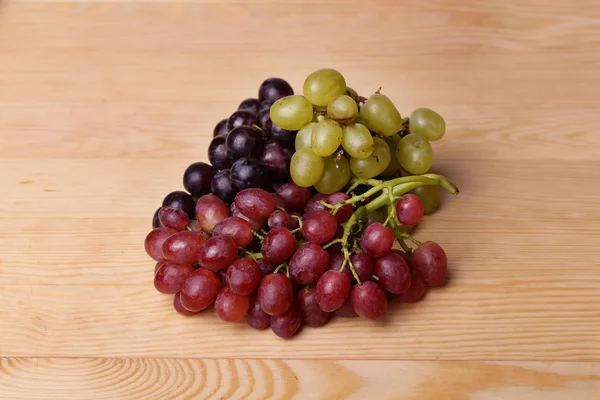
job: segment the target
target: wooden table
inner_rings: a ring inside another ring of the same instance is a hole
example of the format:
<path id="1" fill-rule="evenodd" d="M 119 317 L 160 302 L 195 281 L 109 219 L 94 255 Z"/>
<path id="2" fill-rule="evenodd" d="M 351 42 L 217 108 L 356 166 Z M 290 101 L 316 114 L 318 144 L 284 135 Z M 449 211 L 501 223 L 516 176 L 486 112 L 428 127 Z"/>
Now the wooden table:
<path id="1" fill-rule="evenodd" d="M 147 2 L 72 2 L 4 1 L 0 8 L 0 354 L 0 398 L 163 399 L 171 398 L 386 399 L 545 399 L 599 399 L 600 393 L 600 4 L 595 0 L 436 0 L 378 1 L 342 0 Z M 384 323 L 340 319 L 321 329 L 306 329 L 292 341 L 279 340 L 270 333 L 219 322 L 213 314 L 185 319 L 172 311 L 170 297 L 157 294 L 152 287 L 152 264 L 142 246 L 153 213 L 167 191 L 182 189 L 181 175 L 189 163 L 205 159 L 214 124 L 231 113 L 242 99 L 255 96 L 259 83 L 268 76 L 283 76 L 299 89 L 306 74 L 322 66 L 342 70 L 350 85 L 366 95 L 381 86 L 405 114 L 419 106 L 430 106 L 447 117 L 447 137 L 434 144 L 437 169 L 458 183 L 462 195 L 445 201 L 442 209 L 419 228 L 417 238 L 439 241 L 449 253 L 451 280 L 446 288 L 430 291 L 423 302 L 412 306 L 395 305 Z"/>

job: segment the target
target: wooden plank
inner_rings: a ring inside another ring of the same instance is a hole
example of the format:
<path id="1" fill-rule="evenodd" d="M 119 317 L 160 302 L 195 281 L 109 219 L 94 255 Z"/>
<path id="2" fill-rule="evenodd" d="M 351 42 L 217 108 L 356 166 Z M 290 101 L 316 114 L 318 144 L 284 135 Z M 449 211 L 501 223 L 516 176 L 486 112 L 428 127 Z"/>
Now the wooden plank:
<path id="1" fill-rule="evenodd" d="M 528 362 L 452 362 L 285 360 L 235 359 L 202 360 L 198 359 L 95 359 L 91 358 L 19 359 L 0 359 L 0 388 L 3 397 L 14 399 L 66 399 L 71 398 L 102 399 L 132 399 L 151 398 L 170 399 L 193 398 L 236 399 L 345 399 L 454 400 L 470 399 L 553 400 L 572 398 L 579 400 L 595 400 L 600 390 L 600 363 Z"/>

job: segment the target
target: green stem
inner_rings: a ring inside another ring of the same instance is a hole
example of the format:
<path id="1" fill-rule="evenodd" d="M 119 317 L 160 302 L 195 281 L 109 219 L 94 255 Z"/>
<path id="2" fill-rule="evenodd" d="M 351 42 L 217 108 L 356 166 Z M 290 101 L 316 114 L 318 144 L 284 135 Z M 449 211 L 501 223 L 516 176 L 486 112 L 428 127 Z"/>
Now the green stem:
<path id="1" fill-rule="evenodd" d="M 254 236 L 260 240 L 262 241 L 264 240 L 264 236 L 263 236 L 257 232 L 253 230 L 251 231 L 253 235 Z"/>
<path id="2" fill-rule="evenodd" d="M 415 245 L 420 246 L 423 244 L 412 236 L 406 233 L 403 233 L 401 234 L 402 238 L 405 238 L 409 240 L 415 244 Z"/>
<path id="3" fill-rule="evenodd" d="M 246 250 L 242 248 L 239 248 L 243 256 L 252 258 L 253 259 L 256 261 L 262 259 L 263 257 L 262 253 L 255 253 L 249 252 Z"/>

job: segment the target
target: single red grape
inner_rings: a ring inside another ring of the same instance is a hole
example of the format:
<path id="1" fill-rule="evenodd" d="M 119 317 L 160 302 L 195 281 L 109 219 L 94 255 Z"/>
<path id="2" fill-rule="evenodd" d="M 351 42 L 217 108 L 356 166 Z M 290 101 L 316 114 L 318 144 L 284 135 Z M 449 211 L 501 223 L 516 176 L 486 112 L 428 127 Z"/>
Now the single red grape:
<path id="1" fill-rule="evenodd" d="M 197 261 L 199 252 L 206 241 L 205 237 L 200 233 L 189 231 L 182 231 L 174 234 L 165 241 L 163 245 L 163 254 L 164 258 L 179 264 L 191 264 Z"/>
<path id="2" fill-rule="evenodd" d="M 371 320 L 376 320 L 382 317 L 387 310 L 387 299 L 385 294 L 378 284 L 368 280 L 360 285 L 355 285 L 352 290 L 351 296 L 351 300 L 354 310 L 360 317 Z"/>
<path id="3" fill-rule="evenodd" d="M 238 247 L 246 248 L 252 241 L 254 237 L 252 233 L 252 227 L 250 223 L 244 219 L 236 217 L 228 217 L 216 224 L 213 230 L 213 236 L 217 236 L 224 235 L 232 238 Z"/>
<path id="4" fill-rule="evenodd" d="M 238 253 L 237 247 L 233 239 L 228 236 L 214 236 L 207 240 L 205 244 L 199 252 L 198 259 L 199 265 L 207 269 L 214 270 L 227 268 L 237 257 Z"/>
<path id="5" fill-rule="evenodd" d="M 215 300 L 217 295 L 221 289 L 220 279 L 212 272 L 204 269 L 198 269 L 191 273 L 181 288 L 181 293 L 180 297 L 182 306 L 186 309 L 192 312 L 198 312 L 203 310 L 210 306 Z"/>
<path id="6" fill-rule="evenodd" d="M 343 263 L 345 258 L 342 252 L 333 252 L 328 254 L 330 255 L 329 269 L 338 272 L 340 269 Z M 347 263 L 342 272 L 343 273 L 347 275 L 351 280 L 353 279 L 348 263 Z"/>
<path id="7" fill-rule="evenodd" d="M 373 269 L 373 262 L 371 258 L 365 253 L 357 253 L 351 255 L 350 260 L 361 282 L 364 281 L 371 280 L 371 277 Z M 346 268 L 350 269 L 349 264 Z M 351 276 L 352 280 L 355 277 Z"/>
<path id="8" fill-rule="evenodd" d="M 165 262 L 160 267 L 156 273 L 154 279 L 154 285 L 157 290 L 158 291 L 165 294 L 173 294 L 179 292 L 182 286 L 188 277 L 194 270 L 190 264 L 178 264 L 171 262 Z"/>
<path id="9" fill-rule="evenodd" d="M 353 209 L 351 204 L 348 204 L 341 207 L 335 215 L 336 218 L 339 224 L 341 224 L 347 221 L 353 213 Z M 340 192 L 336 192 L 329 195 L 326 200 L 327 204 L 336 205 L 350 199 L 350 197 L 344 193 Z"/>
<path id="10" fill-rule="evenodd" d="M 187 310 L 181 303 L 180 294 L 180 292 L 177 292 L 174 297 L 173 304 L 174 309 L 179 313 L 185 316 L 191 316 L 196 314 L 198 313 Z"/>
<path id="11" fill-rule="evenodd" d="M 153 230 L 146 236 L 144 245 L 147 253 L 150 257 L 156 261 L 164 260 L 163 251 L 163 245 L 166 240 L 172 235 L 179 232 L 171 228 L 161 227 Z"/>
<path id="12" fill-rule="evenodd" d="M 242 295 L 232 292 L 229 287 L 224 287 L 218 294 L 215 300 L 215 312 L 221 319 L 227 322 L 238 322 L 242 320 L 246 314 L 249 308 L 249 297 L 245 295 Z"/>
<path id="13" fill-rule="evenodd" d="M 259 303 L 263 311 L 270 315 L 278 315 L 282 314 L 289 309 L 292 303 L 294 291 L 290 281 L 284 274 L 271 274 L 262 278 L 258 288 L 257 297 Z"/>
<path id="14" fill-rule="evenodd" d="M 274 264 L 278 264 L 284 262 L 292 256 L 296 250 L 296 246 L 297 242 L 293 234 L 286 228 L 280 227 L 271 230 L 266 234 L 262 244 L 261 251 L 265 260 Z"/>
<path id="15" fill-rule="evenodd" d="M 412 255 L 411 259 L 414 269 L 419 272 L 427 286 L 439 286 L 445 283 L 447 272 L 447 257 L 444 251 L 439 244 L 431 241 L 427 241 L 415 249 Z"/>
<path id="16" fill-rule="evenodd" d="M 275 202 L 277 208 L 278 207 L 284 208 L 286 207 L 284 199 L 279 194 L 275 193 L 269 193 Z"/>
<path id="17" fill-rule="evenodd" d="M 266 329 L 270 326 L 271 316 L 263 311 L 259 304 L 257 300 L 257 296 L 256 295 L 250 298 L 250 303 L 248 311 L 246 317 L 246 321 L 248 325 L 255 329 L 260 330 Z"/>
<path id="18" fill-rule="evenodd" d="M 261 272 L 261 277 L 271 274 L 274 272 L 277 266 L 263 259 L 261 259 L 257 261 Z"/>
<path id="19" fill-rule="evenodd" d="M 396 207 L 396 216 L 403 225 L 412 226 L 416 225 L 422 218 L 424 214 L 424 208 L 422 203 L 420 199 L 417 195 L 411 194 L 405 194 L 402 198 L 398 200 Z"/>
<path id="20" fill-rule="evenodd" d="M 289 273 L 296 283 L 304 285 L 314 283 L 328 270 L 330 260 L 329 254 L 318 245 L 311 243 L 306 243 L 296 250 L 291 259 L 289 265 Z"/>
<path id="21" fill-rule="evenodd" d="M 318 193 L 310 199 L 307 203 L 304 209 L 304 213 L 307 214 L 316 211 L 325 211 L 329 209 L 321 203 L 321 201 L 325 201 L 328 199 L 329 195 L 320 193 Z"/>
<path id="22" fill-rule="evenodd" d="M 162 261 L 157 261 L 157 263 L 155 265 L 154 271 L 154 275 L 156 275 L 156 274 L 160 268 L 161 267 L 166 263 L 169 263 L 169 261 L 165 260 L 160 260 Z"/>
<path id="23" fill-rule="evenodd" d="M 245 215 L 239 210 L 235 204 L 236 203 L 232 203 L 230 207 L 231 211 L 231 215 L 234 217 L 240 218 L 247 221 L 251 226 L 254 231 L 258 231 L 264 226 L 266 221 L 263 219 L 254 219 L 249 217 Z"/>
<path id="24" fill-rule="evenodd" d="M 425 294 L 426 290 L 426 286 L 424 281 L 419 273 L 413 273 L 411 280 L 411 285 L 408 290 L 401 294 L 397 296 L 397 300 L 404 303 L 413 303 L 418 301 L 422 299 Z"/>
<path id="25" fill-rule="evenodd" d="M 196 218 L 202 229 L 206 232 L 212 234 L 215 225 L 222 220 L 230 216 L 229 208 L 227 206 L 219 197 L 213 194 L 208 194 L 199 198 L 196 204 Z"/>
<path id="26" fill-rule="evenodd" d="M 348 297 L 351 289 L 351 282 L 347 275 L 330 270 L 322 275 L 316 285 L 318 302 L 321 309 L 326 312 L 333 312 L 342 306 Z"/>
<path id="27" fill-rule="evenodd" d="M 308 288 L 302 288 L 297 292 L 295 301 L 296 307 L 306 325 L 313 327 L 319 327 L 324 325 L 329 321 L 330 314 L 322 310 L 319 306 L 317 299 L 317 291 L 315 285 Z"/>
<path id="28" fill-rule="evenodd" d="M 394 252 L 390 252 L 376 259 L 373 266 L 373 274 L 379 278 L 377 283 L 390 293 L 399 294 L 405 292 L 411 286 L 411 273 L 409 268 L 402 256 Z"/>
<path id="29" fill-rule="evenodd" d="M 332 239 L 336 233 L 338 226 L 336 218 L 328 211 L 317 211 L 305 214 L 302 220 L 303 227 L 302 228 L 302 234 L 307 241 L 317 244 L 322 244 Z"/>
<path id="30" fill-rule="evenodd" d="M 287 228 L 288 227 L 290 223 L 290 219 L 286 212 L 279 210 L 275 210 L 269 217 L 267 221 L 268 226 L 272 229 L 279 227 L 283 227 Z"/>
<path id="31" fill-rule="evenodd" d="M 278 336 L 282 338 L 288 338 L 294 336 L 302 325 L 302 319 L 300 315 L 296 309 L 291 307 L 286 311 L 279 315 L 271 317 L 271 328 L 274 333 Z"/>
<path id="32" fill-rule="evenodd" d="M 248 295 L 253 292 L 260 282 L 261 276 L 261 272 L 257 262 L 249 258 L 239 258 L 232 263 L 227 270 L 226 282 L 232 292 L 242 295 Z"/>
<path id="33" fill-rule="evenodd" d="M 238 210 L 244 214 L 258 220 L 263 220 L 269 217 L 269 216 L 274 210 L 276 206 L 275 200 L 273 198 L 267 191 L 257 188 L 249 188 L 241 191 L 236 195 L 234 201 Z"/>
<path id="34" fill-rule="evenodd" d="M 160 222 L 162 226 L 174 229 L 178 231 L 181 231 L 185 229 L 189 222 L 189 217 L 186 212 L 180 209 L 168 206 L 164 207 L 161 207 L 158 212 L 158 217 Z"/>
<path id="35" fill-rule="evenodd" d="M 394 243 L 394 235 L 392 230 L 380 223 L 376 222 L 369 225 L 363 232 L 360 239 L 360 247 L 366 254 L 373 258 L 379 257 L 386 253 L 391 251 Z"/>
<path id="36" fill-rule="evenodd" d="M 305 188 L 297 186 L 294 182 L 290 182 L 283 185 L 277 190 L 277 194 L 282 197 L 285 203 L 285 207 L 287 210 L 300 212 L 304 210 L 304 208 L 309 200 L 312 196 L 311 188 Z"/>

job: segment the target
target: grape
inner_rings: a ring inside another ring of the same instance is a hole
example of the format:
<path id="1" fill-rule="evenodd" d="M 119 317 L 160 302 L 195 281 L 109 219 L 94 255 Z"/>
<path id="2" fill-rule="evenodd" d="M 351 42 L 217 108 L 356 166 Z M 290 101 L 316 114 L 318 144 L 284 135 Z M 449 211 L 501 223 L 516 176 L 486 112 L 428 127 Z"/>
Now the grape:
<path id="1" fill-rule="evenodd" d="M 287 338 L 291 337 L 296 334 L 300 327 L 302 323 L 302 319 L 300 315 L 296 309 L 291 306 L 288 310 L 280 315 L 274 316 L 271 319 L 271 328 L 274 333 L 278 336 L 282 338 Z"/>
<path id="2" fill-rule="evenodd" d="M 332 253 L 342 251 L 342 247 L 341 243 L 336 243 L 327 247 L 327 252 L 331 254 Z M 342 238 L 344 233 L 344 226 L 340 225 L 339 225 L 337 229 L 336 233 L 332 239 L 333 240 Z"/>
<path id="3" fill-rule="evenodd" d="M 228 135 L 226 141 L 226 147 L 228 152 L 235 158 L 246 156 L 249 156 L 255 158 L 259 157 L 262 153 L 264 142 L 262 133 L 258 128 L 251 126 L 241 126 L 233 129 Z"/>
<path id="4" fill-rule="evenodd" d="M 263 101 L 260 103 L 259 112 L 259 113 L 263 111 L 269 111 L 271 106 L 272 105 L 274 101 Z M 283 97 L 285 97 L 284 95 Z"/>
<path id="5" fill-rule="evenodd" d="M 261 187 L 265 185 L 266 181 L 266 177 L 264 169 L 259 160 L 252 158 L 243 157 L 234 162 L 231 168 L 231 180 L 233 188 L 238 191 L 250 187 Z"/>
<path id="6" fill-rule="evenodd" d="M 213 236 L 207 240 L 205 244 L 199 252 L 198 259 L 200 266 L 210 270 L 217 270 L 226 268 L 237 258 L 238 250 L 234 240 L 228 236 Z"/>
<path id="7" fill-rule="evenodd" d="M 261 276 L 265 276 L 271 274 L 275 271 L 276 267 L 277 266 L 263 259 L 261 259 L 257 261 L 257 262 L 261 272 Z"/>
<path id="8" fill-rule="evenodd" d="M 244 110 L 252 112 L 255 114 L 259 113 L 260 104 L 259 100 L 255 98 L 248 98 L 241 102 L 239 106 L 238 105 L 238 110 Z"/>
<path id="9" fill-rule="evenodd" d="M 222 220 L 229 217 L 230 213 L 228 207 L 220 198 L 213 194 L 208 194 L 199 198 L 196 204 L 196 218 L 202 229 L 206 232 L 212 234 L 215 225 Z"/>
<path id="10" fill-rule="evenodd" d="M 290 182 L 283 185 L 277 190 L 277 194 L 282 197 L 285 203 L 285 208 L 291 211 L 303 211 L 306 205 L 312 196 L 311 190 L 305 187 L 301 187 L 296 184 L 292 182 Z"/>
<path id="11" fill-rule="evenodd" d="M 305 324 L 312 327 L 319 327 L 324 325 L 329 321 L 330 314 L 320 309 L 317 299 L 317 292 L 315 286 L 305 288 L 301 288 L 297 293 L 295 303 L 296 301 L 296 307 Z"/>
<path id="12" fill-rule="evenodd" d="M 244 110 L 238 110 L 232 114 L 228 120 L 227 124 L 227 128 L 230 132 L 234 129 L 238 127 L 244 126 L 248 126 L 250 127 L 257 124 L 256 115 L 257 114 L 250 111 Z"/>
<path id="13" fill-rule="evenodd" d="M 346 83 L 344 77 L 337 71 L 333 69 L 320 69 L 310 74 L 306 79 L 303 86 L 303 94 L 310 102 L 316 106 L 326 107 L 331 102 L 339 96 L 345 93 L 346 89 Z"/>
<path id="14" fill-rule="evenodd" d="M 205 237 L 200 233 L 188 231 L 182 231 L 172 235 L 163 243 L 163 257 L 168 260 L 172 261 L 179 264 L 191 264 L 197 261 L 197 258 L 200 250 L 206 241 Z"/>
<path id="15" fill-rule="evenodd" d="M 303 218 L 303 222 L 302 233 L 305 239 L 311 243 L 320 244 L 327 242 L 334 236 L 337 230 L 337 219 L 328 211 L 316 211 L 305 215 Z"/>
<path id="16" fill-rule="evenodd" d="M 285 179 L 289 180 L 290 175 L 289 166 L 293 152 L 279 143 L 275 142 L 271 142 L 265 146 L 260 159 L 271 179 Z"/>
<path id="17" fill-rule="evenodd" d="M 179 292 L 187 278 L 194 270 L 190 264 L 178 264 L 171 262 L 164 262 L 160 267 L 156 273 L 154 279 L 154 286 L 160 293 L 167 294 L 173 294 Z"/>
<path id="18" fill-rule="evenodd" d="M 351 204 L 348 204 L 341 207 L 335 215 L 337 221 L 339 225 L 347 221 L 353 213 L 353 209 Z M 350 199 L 350 197 L 344 193 L 340 192 L 336 192 L 329 195 L 325 201 L 329 204 L 336 205 Z"/>
<path id="19" fill-rule="evenodd" d="M 295 94 L 292 88 L 288 82 L 280 78 L 269 78 L 262 82 L 260 86 L 258 94 L 258 98 L 261 103 L 266 101 L 272 103 L 283 97 L 289 96 Z"/>
<path id="20" fill-rule="evenodd" d="M 440 200 L 440 185 L 425 185 L 416 188 L 411 192 L 416 195 L 420 198 L 423 208 L 424 215 L 430 214 L 434 212 L 439 208 Z"/>
<path id="21" fill-rule="evenodd" d="M 409 173 L 417 175 L 426 173 L 431 168 L 434 159 L 432 149 L 430 143 L 422 136 L 415 134 L 409 134 L 400 140 L 397 145 L 396 155 L 401 167 L 405 169 Z"/>
<path id="22" fill-rule="evenodd" d="M 266 219 L 274 210 L 276 205 L 274 200 L 266 190 L 255 188 L 249 188 L 241 191 L 237 194 L 234 200 L 236 206 L 243 214 L 251 216 L 256 219 Z"/>
<path id="23" fill-rule="evenodd" d="M 391 251 L 394 241 L 394 236 L 392 230 L 380 223 L 375 222 L 369 225 L 363 232 L 360 239 L 360 247 L 366 254 L 373 258 L 379 257 Z"/>
<path id="24" fill-rule="evenodd" d="M 196 314 L 196 312 L 188 311 L 190 310 L 185 309 L 181 303 L 180 294 L 180 292 L 177 292 L 174 297 L 173 304 L 174 309 L 180 314 L 186 316 L 191 316 Z"/>
<path id="25" fill-rule="evenodd" d="M 227 286 L 227 271 L 230 269 L 228 268 L 224 269 L 223 269 L 215 271 L 215 272 L 219 279 L 221 284 L 221 288 L 223 288 Z"/>
<path id="26" fill-rule="evenodd" d="M 376 320 L 382 317 L 387 310 L 387 299 L 385 294 L 378 284 L 368 281 L 354 286 L 351 293 L 351 300 L 354 310 L 360 317 L 371 320 Z"/>
<path id="27" fill-rule="evenodd" d="M 271 121 L 267 122 L 267 131 L 271 138 L 284 145 L 288 148 L 293 149 L 295 139 L 297 134 L 297 130 L 290 130 L 284 129 L 278 126 Z"/>
<path id="28" fill-rule="evenodd" d="M 321 309 L 326 312 L 333 312 L 342 306 L 347 299 L 349 295 L 351 287 L 351 282 L 347 275 L 339 273 L 335 271 L 329 270 L 322 275 L 318 281 L 316 286 L 318 303 Z"/>
<path id="29" fill-rule="evenodd" d="M 270 192 L 271 197 L 274 199 L 276 206 L 281 208 L 285 208 L 285 202 L 283 198 L 279 195 L 276 193 Z M 272 186 L 274 190 L 276 190 L 284 184 L 286 182 L 281 182 L 279 183 L 273 183 Z"/>
<path id="30" fill-rule="evenodd" d="M 210 162 L 215 168 L 219 170 L 226 169 L 230 168 L 233 162 L 233 159 L 230 153 L 227 152 L 226 143 L 227 135 L 222 135 L 214 137 L 209 145 L 208 150 L 208 157 Z"/>
<path id="31" fill-rule="evenodd" d="M 270 124 L 270 111 L 271 110 L 267 109 L 266 110 L 262 110 L 258 112 L 256 119 L 257 119 L 257 125 L 263 132 L 267 132 L 269 124 Z"/>
<path id="32" fill-rule="evenodd" d="M 289 272 L 294 281 L 300 284 L 310 284 L 314 283 L 328 270 L 330 259 L 329 254 L 318 245 L 311 243 L 306 243 L 296 250 L 291 259 L 289 265 Z"/>
<path id="33" fill-rule="evenodd" d="M 413 273 L 411 280 L 411 284 L 408 290 L 397 296 L 397 301 L 405 303 L 413 303 L 418 301 L 422 299 L 426 291 L 426 287 L 422 277 L 419 273 Z"/>
<path id="34" fill-rule="evenodd" d="M 157 272 L 164 264 L 169 262 L 169 261 L 162 259 L 164 260 L 156 261 L 158 262 L 155 265 L 154 272 L 155 276 Z"/>
<path id="35" fill-rule="evenodd" d="M 270 118 L 273 123 L 284 129 L 296 131 L 302 128 L 307 124 L 312 121 L 313 115 L 313 108 L 311 103 L 302 95 L 294 95 L 282 98 L 273 103 L 270 110 Z"/>
<path id="36" fill-rule="evenodd" d="M 161 208 L 159 207 L 155 212 L 153 216 L 152 223 L 152 229 L 156 229 L 157 228 L 162 227 L 162 225 L 159 218 L 159 215 L 158 215 Z"/>
<path id="37" fill-rule="evenodd" d="M 346 301 L 340 308 L 335 311 L 335 316 L 341 317 L 344 318 L 349 318 L 358 317 L 358 315 L 354 310 L 351 299 L 351 295 L 350 297 L 349 295 Z M 351 292 L 352 294 L 352 290 L 351 288 Z"/>
<path id="38" fill-rule="evenodd" d="M 431 241 L 427 241 L 415 249 L 412 255 L 411 259 L 414 269 L 422 276 L 423 280 L 427 286 L 440 286 L 445 283 L 447 272 L 447 258 L 445 253 L 439 244 Z"/>
<path id="39" fill-rule="evenodd" d="M 400 223 L 404 224 L 402 225 L 412 226 L 416 225 L 421 219 L 424 213 L 423 205 L 419 197 L 414 194 L 405 194 L 403 198 L 399 199 L 396 205 L 396 216 Z"/>
<path id="40" fill-rule="evenodd" d="M 180 191 L 175 191 L 170 193 L 165 197 L 163 201 L 162 206 L 168 206 L 180 209 L 187 213 L 190 219 L 195 219 L 195 202 L 192 196 L 186 192 Z"/>
<path id="41" fill-rule="evenodd" d="M 153 230 L 146 236 L 144 244 L 146 252 L 153 260 L 158 261 L 165 259 L 162 251 L 164 242 L 172 235 L 179 232 L 171 228 L 161 227 Z"/>
<path id="42" fill-rule="evenodd" d="M 362 179 L 370 179 L 384 172 L 390 163 L 391 159 L 391 152 L 386 142 L 382 139 L 375 137 L 374 139 L 374 149 L 371 155 L 364 159 L 360 159 L 352 158 L 350 161 L 350 166 L 353 174 Z"/>
<path id="43" fill-rule="evenodd" d="M 324 163 L 323 159 L 315 154 L 311 148 L 305 148 L 295 152 L 291 159 L 290 168 L 291 177 L 296 184 L 302 187 L 310 187 L 317 183 L 323 174 L 324 168 Z"/>
<path id="44" fill-rule="evenodd" d="M 190 230 L 194 232 L 198 232 L 203 234 L 206 235 L 202 229 L 201 228 L 197 220 L 193 219 L 189 221 L 188 226 Z"/>
<path id="45" fill-rule="evenodd" d="M 362 159 L 366 158 L 372 154 L 375 146 L 373 138 L 368 129 L 363 124 L 358 123 L 345 126 L 343 129 L 344 136 L 343 137 L 342 146 L 347 153 L 353 158 Z"/>
<path id="46" fill-rule="evenodd" d="M 306 205 L 304 209 L 304 214 L 308 214 L 315 211 L 322 211 L 327 210 L 326 206 L 325 206 L 320 202 L 325 201 L 326 201 L 329 195 L 321 193 L 318 193 L 310 199 Z"/>
<path id="47" fill-rule="evenodd" d="M 376 282 L 380 285 L 387 291 L 391 293 L 398 294 L 405 292 L 410 287 L 411 281 L 411 273 L 409 268 L 403 257 L 396 253 L 390 252 L 376 259 L 373 268 L 373 274 L 380 279 Z"/>
<path id="48" fill-rule="evenodd" d="M 329 253 L 330 255 L 329 270 L 335 271 L 339 271 L 343 263 L 345 258 L 342 252 L 338 251 L 336 252 Z M 348 264 L 347 264 L 342 273 L 346 274 L 352 281 L 352 275 L 349 267 Z"/>
<path id="49" fill-rule="evenodd" d="M 446 127 L 444 119 L 436 112 L 427 108 L 418 108 L 411 113 L 409 120 L 409 132 L 421 135 L 426 139 L 430 141 L 435 141 L 441 139 L 445 133 Z"/>
<path id="50" fill-rule="evenodd" d="M 290 223 L 290 219 L 286 212 L 279 210 L 275 210 L 269 217 L 267 221 L 268 226 L 272 229 L 280 227 L 284 227 L 286 228 L 288 227 Z"/>
<path id="51" fill-rule="evenodd" d="M 300 213 L 294 212 L 292 212 L 288 214 L 290 218 L 290 225 L 289 223 L 288 230 L 289 228 L 291 232 L 299 228 L 301 217 Z"/>
<path id="52" fill-rule="evenodd" d="M 258 287 L 257 298 L 261 308 L 264 312 L 272 316 L 282 314 L 290 308 L 293 300 L 293 288 L 289 279 L 284 274 L 270 274 L 263 277 Z"/>
<path id="53" fill-rule="evenodd" d="M 257 296 L 250 297 L 250 302 L 248 311 L 246 315 L 246 321 L 249 326 L 255 329 L 260 330 L 264 330 L 270 326 L 271 316 L 263 311 L 260 307 L 260 305 L 257 300 Z"/>
<path id="54" fill-rule="evenodd" d="M 255 220 L 248 217 L 239 211 L 235 205 L 235 203 L 231 203 L 231 215 L 234 217 L 242 219 L 248 222 L 253 230 L 258 231 L 264 226 L 265 222 L 264 220 Z"/>
<path id="55" fill-rule="evenodd" d="M 311 148 L 312 133 L 314 128 L 318 123 L 312 122 L 301 129 L 298 132 L 295 139 L 295 149 L 298 150 L 305 148 Z"/>
<path id="56" fill-rule="evenodd" d="M 183 285 L 181 290 L 180 297 L 181 303 L 184 308 L 192 312 L 199 312 L 210 306 L 215 300 L 221 288 L 220 280 L 213 272 L 203 269 L 198 269 L 191 273 Z"/>
<path id="57" fill-rule="evenodd" d="M 380 94 L 374 94 L 367 99 L 367 100 L 360 109 L 360 117 L 364 122 L 368 129 L 383 136 L 391 136 L 399 132 L 402 127 L 402 117 L 390 99 L 384 95 Z"/>
<path id="58" fill-rule="evenodd" d="M 261 276 L 261 271 L 257 262 L 249 258 L 240 258 L 235 260 L 227 270 L 226 279 L 227 284 L 233 292 L 242 295 L 248 295 L 253 292 L 260 282 Z"/>
<path id="59" fill-rule="evenodd" d="M 253 241 L 252 227 L 249 222 L 241 218 L 235 217 L 228 217 L 216 224 L 213 230 L 213 236 L 218 236 L 223 235 L 231 237 L 234 241 L 237 247 L 245 248 Z"/>
<path id="60" fill-rule="evenodd" d="M 214 306 L 216 314 L 224 321 L 229 322 L 238 322 L 242 320 L 248 311 L 250 301 L 248 296 L 239 294 L 232 292 L 227 286 L 219 292 L 215 300 Z"/>
<path id="61" fill-rule="evenodd" d="M 357 253 L 351 255 L 350 260 L 355 269 L 356 272 L 362 282 L 369 280 L 371 280 L 371 277 L 373 269 L 373 262 L 371 258 L 365 253 Z M 344 268 L 350 270 L 349 265 Z M 351 278 L 353 279 L 353 275 Z"/>
<path id="62" fill-rule="evenodd" d="M 296 246 L 297 242 L 293 234 L 286 228 L 280 227 L 270 230 L 265 236 L 261 249 L 264 259 L 271 263 L 278 264 L 284 262 L 292 256 L 296 250 Z"/>
<path id="63" fill-rule="evenodd" d="M 223 119 L 216 125 L 213 131 L 213 137 L 215 137 L 226 134 L 229 132 L 227 128 L 227 125 L 228 119 Z"/>
<path id="64" fill-rule="evenodd" d="M 333 120 L 329 119 L 325 119 L 312 128 L 311 142 L 311 146 L 313 150 L 318 156 L 325 157 L 332 155 L 338 148 L 341 145 L 344 133 L 339 124 Z"/>
<path id="65" fill-rule="evenodd" d="M 384 137 L 383 139 L 388 146 L 391 154 L 390 161 L 387 168 L 380 175 L 387 176 L 392 176 L 396 174 L 399 170 L 400 166 L 398 159 L 396 155 L 397 144 L 400 140 L 400 136 L 395 135 L 388 137 Z"/>
<path id="66" fill-rule="evenodd" d="M 177 209 L 173 207 L 161 207 L 158 212 L 158 216 L 161 227 L 162 226 L 181 231 L 185 229 L 189 222 L 189 217 L 183 210 Z"/>
<path id="67" fill-rule="evenodd" d="M 358 107 L 356 101 L 351 97 L 347 95 L 342 95 L 337 98 L 327 106 L 327 113 L 329 117 L 335 120 L 342 121 L 350 121 L 358 116 Z"/>
<path id="68" fill-rule="evenodd" d="M 231 184 L 231 173 L 229 169 L 225 169 L 216 173 L 212 181 L 211 186 L 211 192 L 222 200 L 227 204 L 232 202 L 235 194 Z"/>
<path id="69" fill-rule="evenodd" d="M 183 177 L 183 184 L 187 191 L 191 193 L 194 196 L 198 197 L 210 192 L 211 183 L 216 171 L 212 166 L 203 162 L 197 162 L 190 165 L 186 170 Z"/>

